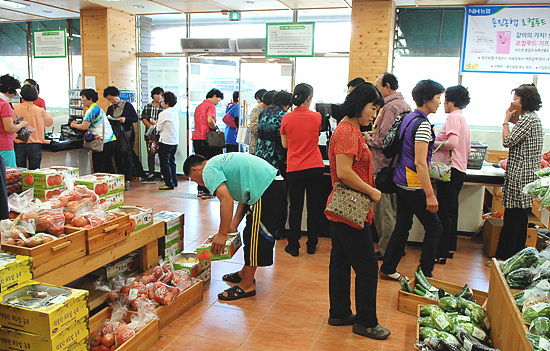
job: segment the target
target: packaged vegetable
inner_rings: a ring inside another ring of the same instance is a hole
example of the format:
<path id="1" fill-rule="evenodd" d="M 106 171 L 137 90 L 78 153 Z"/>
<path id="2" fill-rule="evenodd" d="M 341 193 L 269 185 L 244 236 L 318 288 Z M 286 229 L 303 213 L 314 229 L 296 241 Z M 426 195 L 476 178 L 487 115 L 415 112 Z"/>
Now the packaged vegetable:
<path id="1" fill-rule="evenodd" d="M 547 317 L 537 317 L 532 321 L 530 326 L 529 328 L 529 332 L 536 335 L 540 335 L 548 337 L 550 337 L 550 319 Z"/>
<path id="2" fill-rule="evenodd" d="M 526 308 L 525 307 L 522 313 L 522 316 L 526 324 L 531 324 L 532 321 L 538 317 L 545 317 L 550 318 L 550 304 L 546 303 L 539 303 Z"/>
<path id="3" fill-rule="evenodd" d="M 421 307 L 420 314 L 421 317 L 425 317 L 427 316 L 431 317 L 431 312 L 434 310 L 441 310 L 439 306 L 435 305 L 426 305 Z"/>
<path id="4" fill-rule="evenodd" d="M 538 262 L 539 257 L 538 252 L 535 248 L 531 247 L 527 247 L 505 261 L 501 263 L 500 267 L 504 275 L 506 276 L 513 271 L 519 268 L 530 268 Z"/>
<path id="5" fill-rule="evenodd" d="M 458 307 L 458 299 L 453 296 L 445 296 L 441 298 L 440 297 L 439 304 L 440 307 L 443 311 L 448 312 L 453 312 L 457 311 Z"/>
<path id="6" fill-rule="evenodd" d="M 509 273 L 506 277 L 506 279 L 510 287 L 514 289 L 524 289 L 532 283 L 533 278 L 536 274 L 540 272 L 540 270 L 536 268 L 519 268 Z"/>
<path id="7" fill-rule="evenodd" d="M 442 311 L 437 309 L 433 309 L 431 312 L 431 316 L 433 323 L 435 326 L 437 330 L 444 331 L 450 333 L 454 328 L 452 323 L 449 317 Z"/>

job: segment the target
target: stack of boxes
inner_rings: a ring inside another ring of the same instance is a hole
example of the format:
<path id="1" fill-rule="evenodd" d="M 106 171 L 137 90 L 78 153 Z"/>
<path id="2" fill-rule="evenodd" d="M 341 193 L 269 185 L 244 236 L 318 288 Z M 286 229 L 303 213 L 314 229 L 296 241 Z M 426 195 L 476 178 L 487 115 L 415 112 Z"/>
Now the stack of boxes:
<path id="1" fill-rule="evenodd" d="M 74 178 L 78 177 L 79 173 L 79 169 L 74 167 L 54 166 L 55 167 L 44 168 L 33 170 L 23 171 L 22 174 L 23 192 L 24 191 L 30 188 L 34 188 L 34 197 L 43 200 L 50 199 L 55 196 L 59 196 L 66 189 L 65 182 L 65 177 L 68 175 Z"/>
<path id="2" fill-rule="evenodd" d="M 181 270 L 188 273 L 190 277 L 200 279 L 202 280 L 204 284 L 208 283 L 211 279 L 211 261 L 199 261 L 197 253 L 191 252 L 182 252 L 174 258 L 172 262 L 175 270 Z"/>
<path id="3" fill-rule="evenodd" d="M 32 281 L 32 258 L 0 252 L 0 350 L 38 350 L 43 351 L 88 350 L 88 292 L 45 284 Z"/>
<path id="4" fill-rule="evenodd" d="M 159 248 L 159 255 L 167 259 L 172 259 L 183 250 L 184 228 L 184 214 L 179 212 L 163 211 L 158 213 L 154 214 L 153 218 L 164 222 L 165 228 L 165 235 L 158 240 Z"/>
<path id="5" fill-rule="evenodd" d="M 85 186 L 96 193 L 100 198 L 100 203 L 106 203 L 108 209 L 113 209 L 118 207 L 124 205 L 124 194 L 125 184 L 123 175 L 100 173 L 95 173 L 88 175 L 79 177 L 75 179 L 75 184 Z"/>

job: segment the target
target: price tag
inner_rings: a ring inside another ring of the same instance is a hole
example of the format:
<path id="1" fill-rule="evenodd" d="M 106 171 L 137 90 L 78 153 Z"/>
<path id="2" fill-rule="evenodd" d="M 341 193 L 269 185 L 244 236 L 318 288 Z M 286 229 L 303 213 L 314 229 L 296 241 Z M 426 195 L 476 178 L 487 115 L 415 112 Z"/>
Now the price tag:
<path id="1" fill-rule="evenodd" d="M 439 290 L 439 289 L 432 286 L 433 287 L 430 287 L 429 291 L 434 292 L 438 292 Z"/>
<path id="2" fill-rule="evenodd" d="M 536 287 L 543 290 L 550 290 L 550 282 L 547 281 L 549 280 L 544 280 L 536 284 Z"/>
<path id="3" fill-rule="evenodd" d="M 464 348 L 468 351 L 471 351 L 472 350 L 473 344 L 469 339 L 465 338 L 464 339 L 464 345 L 463 343 Z"/>
<path id="4" fill-rule="evenodd" d="M 486 335 L 484 331 L 479 328 L 475 327 L 474 326 L 472 335 L 476 338 L 482 341 L 483 340 L 485 339 Z"/>
<path id="5" fill-rule="evenodd" d="M 539 340 L 539 348 L 546 351 L 550 351 L 550 341 L 544 337 L 541 336 Z"/>
<path id="6" fill-rule="evenodd" d="M 56 304 L 61 304 L 65 302 L 68 298 L 68 296 L 60 295 L 50 300 L 51 303 Z"/>
<path id="7" fill-rule="evenodd" d="M 43 202 L 39 204 L 39 208 L 42 209 L 46 209 L 50 210 L 51 208 L 51 204 L 48 200 L 48 202 Z"/>
<path id="8" fill-rule="evenodd" d="M 444 315 L 441 315 L 435 319 L 435 321 L 439 327 L 443 330 L 444 329 L 451 324 L 447 321 L 447 320 Z"/>
<path id="9" fill-rule="evenodd" d="M 537 313 L 538 313 L 545 308 L 548 308 L 546 307 L 550 306 L 548 303 L 539 303 L 530 307 L 536 312 Z"/>
<path id="10" fill-rule="evenodd" d="M 138 295 L 139 290 L 134 288 L 135 289 L 130 289 L 129 294 L 129 299 L 132 300 L 136 299 Z"/>

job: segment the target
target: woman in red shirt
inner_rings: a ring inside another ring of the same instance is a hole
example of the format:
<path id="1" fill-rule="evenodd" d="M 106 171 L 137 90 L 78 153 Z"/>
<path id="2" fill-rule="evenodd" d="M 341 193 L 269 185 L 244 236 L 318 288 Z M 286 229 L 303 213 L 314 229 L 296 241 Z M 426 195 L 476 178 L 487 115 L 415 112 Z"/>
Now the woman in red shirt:
<path id="1" fill-rule="evenodd" d="M 360 230 L 341 222 L 332 221 L 331 226 L 332 247 L 329 268 L 329 290 L 330 306 L 328 324 L 334 326 L 353 325 L 353 333 L 375 339 L 386 339 L 391 332 L 378 324 L 376 309 L 378 264 L 369 224 Z M 330 140 L 329 155 L 332 183 L 341 182 L 355 190 L 369 195 L 375 204 L 380 201 L 381 193 L 375 187 L 373 173 L 373 158 L 360 130 L 360 126 L 365 126 L 371 123 L 377 112 L 384 104 L 383 96 L 373 84 L 365 82 L 359 85 L 347 96 L 345 101 L 341 106 L 345 118 L 338 124 Z M 355 273 L 355 298 L 356 314 L 352 314 L 350 297 L 351 267 Z M 372 207 L 365 220 L 368 224 L 372 223 Z"/>
<path id="2" fill-rule="evenodd" d="M 319 227 L 323 212 L 323 202 L 320 190 L 322 181 L 324 165 L 318 144 L 322 118 L 320 113 L 309 110 L 312 101 L 313 89 L 309 84 L 301 83 L 295 87 L 291 100 L 296 107 L 293 112 L 288 113 L 283 116 L 281 127 L 282 146 L 287 148 L 287 175 L 286 179 L 288 183 L 290 202 L 288 245 L 284 248 L 286 252 L 293 256 L 299 256 L 302 215 L 304 203 L 304 195 L 307 191 L 307 230 L 308 234 L 307 249 L 307 254 L 314 254 L 318 240 Z"/>

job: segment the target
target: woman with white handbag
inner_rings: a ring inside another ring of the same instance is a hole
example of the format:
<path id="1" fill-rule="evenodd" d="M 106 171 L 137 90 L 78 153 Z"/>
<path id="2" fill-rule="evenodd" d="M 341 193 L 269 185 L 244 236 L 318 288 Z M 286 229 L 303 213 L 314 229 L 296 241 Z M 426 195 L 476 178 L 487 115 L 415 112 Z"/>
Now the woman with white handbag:
<path id="1" fill-rule="evenodd" d="M 431 161 L 450 166 L 450 181 L 437 181 L 438 216 L 443 228 L 436 256 L 436 263 L 445 264 L 448 257 L 452 259 L 457 247 L 458 198 L 466 176 L 467 162 L 470 149 L 470 132 L 468 124 L 462 114 L 462 110 L 470 103 L 470 97 L 467 89 L 461 85 L 446 88 L 444 106 L 445 112 L 450 114 L 436 137 L 435 144 L 436 150 Z"/>

